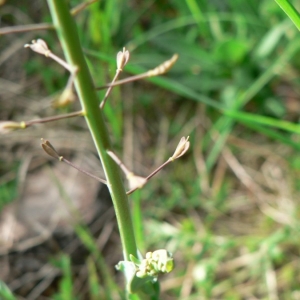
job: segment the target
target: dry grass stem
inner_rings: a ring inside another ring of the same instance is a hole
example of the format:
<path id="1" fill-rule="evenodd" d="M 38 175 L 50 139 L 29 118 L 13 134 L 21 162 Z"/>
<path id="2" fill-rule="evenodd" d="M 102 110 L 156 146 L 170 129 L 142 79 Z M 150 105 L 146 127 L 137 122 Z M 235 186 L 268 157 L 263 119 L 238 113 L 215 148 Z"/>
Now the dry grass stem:
<path id="1" fill-rule="evenodd" d="M 92 4 L 99 1 L 100 0 L 89 0 L 87 1 L 86 1 L 77 5 L 77 6 L 71 9 L 70 13 L 74 16 L 75 16 L 82 11 L 87 7 Z"/>
<path id="2" fill-rule="evenodd" d="M 100 90 L 115 86 L 124 84 L 138 80 L 144 79 L 150 77 L 161 75 L 167 72 L 174 65 L 178 58 L 178 54 L 176 54 L 169 60 L 168 60 L 152 70 L 148 71 L 144 73 L 126 78 L 122 80 L 117 81 L 111 84 L 109 84 L 95 88 L 98 90 Z"/>
<path id="3" fill-rule="evenodd" d="M 124 48 L 123 47 L 123 51 L 119 51 L 116 58 L 117 62 L 117 68 L 116 73 L 111 83 L 112 84 L 116 81 L 122 71 L 124 67 L 127 63 L 129 59 L 130 56 L 129 51 Z M 110 85 L 103 99 L 100 104 L 100 108 L 103 109 L 107 100 L 107 99 L 110 94 L 113 87 L 113 86 L 114 85 Z"/>
<path id="4" fill-rule="evenodd" d="M 20 33 L 24 32 L 33 31 L 45 30 L 54 29 L 54 27 L 52 24 L 46 23 L 43 23 L 39 24 L 35 24 L 23 25 L 6 27 L 0 28 L 0 36 L 3 35 L 14 33 Z"/>

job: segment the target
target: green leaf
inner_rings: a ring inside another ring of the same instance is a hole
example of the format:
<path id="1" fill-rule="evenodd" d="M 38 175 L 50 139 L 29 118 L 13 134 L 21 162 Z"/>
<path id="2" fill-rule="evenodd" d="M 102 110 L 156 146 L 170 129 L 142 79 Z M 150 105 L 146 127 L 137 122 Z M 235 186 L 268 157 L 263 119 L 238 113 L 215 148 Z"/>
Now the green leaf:
<path id="1" fill-rule="evenodd" d="M 224 114 L 231 117 L 236 120 L 245 122 L 249 122 L 258 123 L 258 124 L 277 128 L 285 130 L 294 133 L 300 133 L 300 124 L 296 124 L 286 121 L 259 115 L 237 111 L 232 111 L 226 110 L 225 109 Z"/>
<path id="2" fill-rule="evenodd" d="M 294 7 L 288 0 L 275 0 L 281 8 L 288 16 L 296 26 L 298 29 L 299 31 L 300 29 L 300 15 L 299 13 Z"/>
<path id="3" fill-rule="evenodd" d="M 16 300 L 16 298 L 9 289 L 4 282 L 0 281 L 0 299 L 7 300 Z"/>
<path id="4" fill-rule="evenodd" d="M 280 40 L 286 33 L 287 29 L 291 26 L 290 22 L 286 22 L 289 20 L 284 20 L 284 21 L 272 27 L 262 39 L 257 47 L 254 52 L 255 56 L 259 59 L 264 59 L 274 51 Z"/>
<path id="5" fill-rule="evenodd" d="M 236 65 L 240 63 L 245 57 L 247 53 L 248 49 L 247 41 L 235 38 L 231 38 L 223 41 L 218 44 L 214 49 L 215 53 L 214 53 L 217 60 L 232 66 L 232 65 Z"/>

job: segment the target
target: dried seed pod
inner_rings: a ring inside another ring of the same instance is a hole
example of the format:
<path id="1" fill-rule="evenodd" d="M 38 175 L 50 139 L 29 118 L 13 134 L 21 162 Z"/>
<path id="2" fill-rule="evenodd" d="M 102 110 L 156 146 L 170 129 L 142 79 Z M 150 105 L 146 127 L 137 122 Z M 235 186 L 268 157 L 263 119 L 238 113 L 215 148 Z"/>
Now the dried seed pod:
<path id="1" fill-rule="evenodd" d="M 40 39 L 36 40 L 32 40 L 32 43 L 30 44 L 25 44 L 24 47 L 27 48 L 31 48 L 33 51 L 46 56 L 47 57 L 48 57 L 51 51 L 49 50 L 48 46 L 44 40 Z"/>
<path id="2" fill-rule="evenodd" d="M 189 135 L 187 138 L 183 137 L 181 139 L 173 155 L 173 156 L 169 159 L 174 160 L 184 155 L 187 151 L 189 149 L 190 143 L 188 140 L 189 140 Z"/>
<path id="3" fill-rule="evenodd" d="M 11 131 L 19 129 L 23 129 L 26 128 L 26 123 L 24 122 L 5 121 L 1 121 L 0 124 L 0 134 L 5 134 L 10 132 Z"/>
<path id="4" fill-rule="evenodd" d="M 130 190 L 135 189 L 139 189 L 143 187 L 147 182 L 147 179 L 143 177 L 135 175 L 136 174 L 130 173 L 132 174 L 127 175 L 128 185 L 129 183 L 129 188 Z"/>
<path id="5" fill-rule="evenodd" d="M 69 87 L 65 88 L 63 92 L 52 102 L 52 106 L 55 108 L 64 107 L 68 106 L 69 104 L 74 102 L 76 98 L 75 94 L 72 88 L 67 88 Z"/>
<path id="6" fill-rule="evenodd" d="M 147 73 L 148 77 L 150 77 L 160 75 L 165 73 L 169 71 L 178 59 L 178 54 L 174 54 L 171 59 L 168 60 L 164 62 L 152 70 L 148 71 Z"/>
<path id="7" fill-rule="evenodd" d="M 127 63 L 129 59 L 130 55 L 129 51 L 125 49 L 125 47 L 124 46 L 123 50 L 118 52 L 117 57 L 117 71 L 122 71 L 123 68 Z"/>
<path id="8" fill-rule="evenodd" d="M 41 139 L 42 143 L 41 145 L 43 149 L 48 155 L 61 161 L 63 158 L 64 157 L 60 156 L 52 145 L 48 140 L 44 140 L 43 138 Z"/>

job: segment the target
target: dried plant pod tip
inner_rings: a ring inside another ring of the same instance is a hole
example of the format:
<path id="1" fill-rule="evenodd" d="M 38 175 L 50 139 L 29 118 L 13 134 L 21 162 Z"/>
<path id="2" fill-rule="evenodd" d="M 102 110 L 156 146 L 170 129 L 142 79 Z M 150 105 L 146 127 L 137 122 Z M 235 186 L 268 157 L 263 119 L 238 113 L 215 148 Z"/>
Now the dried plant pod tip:
<path id="1" fill-rule="evenodd" d="M 190 143 L 188 140 L 189 140 L 189 135 L 187 138 L 183 137 L 181 139 L 172 157 L 170 157 L 170 161 L 171 159 L 172 161 L 184 155 L 187 151 L 189 149 Z"/>
<path id="2" fill-rule="evenodd" d="M 122 71 L 122 70 L 127 63 L 129 59 L 130 55 L 129 51 L 125 49 L 125 47 L 124 46 L 123 50 L 118 52 L 117 57 L 117 70 Z"/>
<path id="3" fill-rule="evenodd" d="M 26 123 L 24 122 L 5 121 L 1 121 L 0 124 L 0 134 L 5 134 L 10 132 L 11 131 L 19 129 L 23 129 L 26 128 Z"/>
<path id="4" fill-rule="evenodd" d="M 52 102 L 52 107 L 56 108 L 65 107 L 69 105 L 69 104 L 74 102 L 76 98 L 75 94 L 72 89 L 73 88 L 66 87 L 63 92 Z"/>
<path id="5" fill-rule="evenodd" d="M 135 189 L 139 189 L 143 187 L 147 182 L 147 179 L 143 177 L 135 175 L 135 174 L 132 173 L 127 176 L 128 181 L 130 190 Z"/>
<path id="6" fill-rule="evenodd" d="M 45 41 L 41 39 L 37 39 L 39 40 L 32 40 L 32 43 L 30 44 L 25 44 L 24 47 L 27 48 L 31 48 L 33 51 L 46 56 L 47 57 L 48 57 L 51 51 L 49 49 Z"/>
<path id="7" fill-rule="evenodd" d="M 52 145 L 48 140 L 44 140 L 43 138 L 41 139 L 42 143 L 41 145 L 43 149 L 48 155 L 61 161 L 63 158 L 64 157 L 60 156 Z"/>
<path id="8" fill-rule="evenodd" d="M 148 77 L 157 76 L 165 73 L 169 71 L 173 66 L 178 59 L 178 54 L 174 54 L 171 59 L 168 60 L 164 62 L 158 66 L 154 69 L 147 72 Z"/>

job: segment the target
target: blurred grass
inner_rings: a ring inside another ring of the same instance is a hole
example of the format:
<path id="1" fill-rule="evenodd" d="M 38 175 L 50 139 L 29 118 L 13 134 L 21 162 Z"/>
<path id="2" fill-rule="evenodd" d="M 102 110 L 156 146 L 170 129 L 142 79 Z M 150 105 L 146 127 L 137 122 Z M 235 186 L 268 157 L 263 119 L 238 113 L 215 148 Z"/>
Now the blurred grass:
<path id="1" fill-rule="evenodd" d="M 299 130 L 299 32 L 275 1 L 237 0 L 215 1 L 148 1 L 130 3 L 114 0 L 94 4 L 76 18 L 84 48 L 96 85 L 101 86 L 115 75 L 115 55 L 125 45 L 131 52 L 131 60 L 124 70 L 128 74 L 137 74 L 154 67 L 174 54 L 179 53 L 179 61 L 167 76 L 149 79 L 147 83 L 133 83 L 124 88 L 116 87 L 105 111 L 117 149 L 122 149 L 126 133 L 126 120 L 123 111 L 126 101 L 133 98 L 131 109 L 134 126 L 134 157 L 140 159 L 134 165 L 143 172 L 152 168 L 153 162 L 171 154 L 174 146 L 181 136 L 190 134 L 192 143 L 190 154 L 166 169 L 137 194 L 132 196 L 134 221 L 139 245 L 142 250 L 166 248 L 174 253 L 176 264 L 175 272 L 162 279 L 162 299 L 300 299 L 299 220 Z M 96 299 L 98 293 L 104 293 L 103 288 L 113 289 L 110 284 L 99 279 L 91 257 L 87 259 L 90 297 Z M 57 299 L 63 299 L 64 295 L 71 297 L 70 261 L 64 256 L 61 262 L 63 273 Z M 76 232 L 95 259 L 99 255 L 93 239 L 86 228 L 78 227 Z M 54 72 L 43 75 L 48 92 L 55 89 Z M 167 136 L 163 149 L 156 147 L 157 140 Z M 3 193 L 13 193 L 14 187 L 4 186 Z M 97 262 L 97 269 L 107 268 Z M 294 0 L 294 7 L 299 10 L 299 4 Z M 26 68 L 36 68 L 34 62 Z M 142 161 L 140 153 L 146 156 Z M 74 6 L 78 1 L 70 1 Z"/>
<path id="2" fill-rule="evenodd" d="M 276 0 L 276 1 L 278 4 L 285 12 L 293 22 L 298 29 L 299 31 L 300 29 L 300 15 L 296 8 L 288 1 L 286 0 Z"/>
<path id="3" fill-rule="evenodd" d="M 57 294 L 53 296 L 53 299 L 58 300 L 76 299 L 73 294 L 73 284 L 71 268 L 71 264 L 70 257 L 65 255 L 62 255 L 59 260 L 53 261 L 53 264 L 57 267 L 62 269 L 62 278 L 59 285 L 59 289 Z"/>

